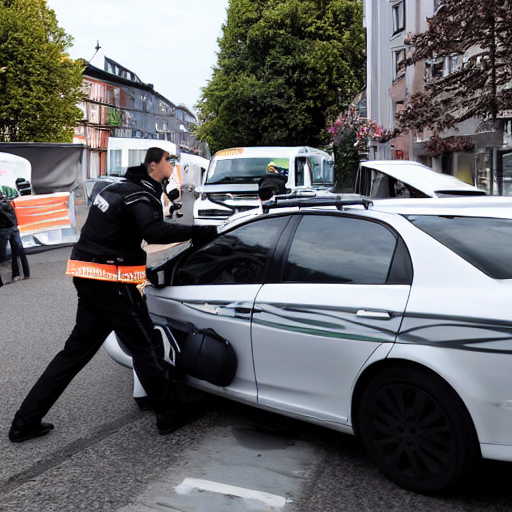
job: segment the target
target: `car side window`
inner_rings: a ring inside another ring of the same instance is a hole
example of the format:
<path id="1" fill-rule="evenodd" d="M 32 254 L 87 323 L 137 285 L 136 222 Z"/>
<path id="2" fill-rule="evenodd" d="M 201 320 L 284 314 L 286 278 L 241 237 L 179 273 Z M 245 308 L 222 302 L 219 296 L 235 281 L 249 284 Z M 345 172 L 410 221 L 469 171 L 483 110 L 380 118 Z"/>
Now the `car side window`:
<path id="1" fill-rule="evenodd" d="M 349 217 L 318 215 L 308 215 L 303 217 L 295 233 L 289 252 L 283 275 L 283 282 L 350 284 L 382 284 L 386 283 L 397 244 L 397 236 L 383 225 L 368 220 Z"/>
<path id="2" fill-rule="evenodd" d="M 234 284 L 252 284 L 261 282 L 269 254 L 287 220 L 284 216 L 255 221 L 235 229 L 218 237 L 213 241 L 191 254 L 180 266 L 177 273 L 176 285 Z"/>

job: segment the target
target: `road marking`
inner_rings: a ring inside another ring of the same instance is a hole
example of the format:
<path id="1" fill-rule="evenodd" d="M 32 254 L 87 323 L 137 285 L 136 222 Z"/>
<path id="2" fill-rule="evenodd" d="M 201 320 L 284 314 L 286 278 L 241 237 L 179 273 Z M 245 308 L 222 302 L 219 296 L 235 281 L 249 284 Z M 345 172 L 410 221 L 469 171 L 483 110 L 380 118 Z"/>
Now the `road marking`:
<path id="1" fill-rule="evenodd" d="M 254 490 L 220 483 L 206 480 L 190 478 L 186 478 L 182 483 L 174 489 L 179 494 L 189 494 L 192 490 L 207 491 L 232 496 L 236 496 L 245 499 L 252 499 L 260 501 L 269 507 L 279 510 L 291 501 L 280 496 L 264 492 Z"/>

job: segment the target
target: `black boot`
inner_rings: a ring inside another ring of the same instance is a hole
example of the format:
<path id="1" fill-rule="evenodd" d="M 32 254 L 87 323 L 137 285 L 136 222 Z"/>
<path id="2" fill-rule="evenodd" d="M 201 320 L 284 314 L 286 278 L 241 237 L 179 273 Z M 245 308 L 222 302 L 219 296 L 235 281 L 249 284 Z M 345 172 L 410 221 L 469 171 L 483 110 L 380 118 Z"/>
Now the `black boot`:
<path id="1" fill-rule="evenodd" d="M 42 436 L 48 433 L 54 428 L 54 424 L 41 422 L 41 423 L 23 426 L 16 426 L 13 424 L 9 431 L 9 438 L 11 442 L 23 442 L 30 439 L 37 437 Z"/>
<path id="2" fill-rule="evenodd" d="M 200 399 L 193 402 L 183 402 L 178 405 L 177 409 L 168 412 L 164 414 L 157 414 L 156 417 L 157 427 L 160 435 L 166 435 L 171 433 L 184 425 L 192 422 L 204 416 L 207 412 L 207 403 L 205 399 Z"/>

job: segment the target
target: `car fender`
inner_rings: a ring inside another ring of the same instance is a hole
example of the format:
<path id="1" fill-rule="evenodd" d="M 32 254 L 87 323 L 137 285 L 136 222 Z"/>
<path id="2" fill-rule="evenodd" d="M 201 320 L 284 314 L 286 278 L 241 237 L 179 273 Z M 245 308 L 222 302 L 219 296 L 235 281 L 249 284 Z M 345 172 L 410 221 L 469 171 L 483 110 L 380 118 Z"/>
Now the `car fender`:
<path id="1" fill-rule="evenodd" d="M 510 362 L 510 356 L 504 356 L 504 352 L 512 352 L 512 339 L 491 342 L 493 347 L 485 348 L 486 343 L 481 343 L 479 348 L 469 345 L 458 348 L 448 349 L 444 346 L 432 344 L 404 343 L 396 343 L 388 355 L 388 360 L 402 360 L 408 363 L 415 363 L 431 370 L 441 377 L 454 389 L 465 405 L 472 419 L 480 443 L 512 446 L 512 431 L 509 427 L 512 423 L 512 376 L 508 378 L 508 382 L 499 379 L 493 380 L 488 378 L 489 372 L 480 372 L 483 365 L 490 366 L 495 369 L 495 375 L 512 375 L 506 369 Z"/>

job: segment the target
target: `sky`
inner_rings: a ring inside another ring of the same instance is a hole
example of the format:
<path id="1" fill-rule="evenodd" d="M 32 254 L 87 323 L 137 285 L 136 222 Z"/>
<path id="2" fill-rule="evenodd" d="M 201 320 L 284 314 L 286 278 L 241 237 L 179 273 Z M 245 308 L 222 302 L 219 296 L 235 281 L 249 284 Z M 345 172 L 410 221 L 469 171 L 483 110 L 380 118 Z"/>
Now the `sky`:
<path id="1" fill-rule="evenodd" d="M 176 104 L 184 104 L 191 110 L 200 98 L 201 89 L 211 77 L 213 67 L 217 61 L 218 44 L 217 40 L 222 34 L 222 25 L 226 19 L 226 10 L 230 0 L 48 0 L 46 5 L 55 11 L 59 25 L 74 38 L 74 44 L 68 51 L 72 59 L 83 58 L 98 68 L 104 69 L 103 56 L 108 57 L 135 73 L 143 82 L 153 84 L 157 92 Z M 98 40 L 101 48 L 93 59 Z"/>

